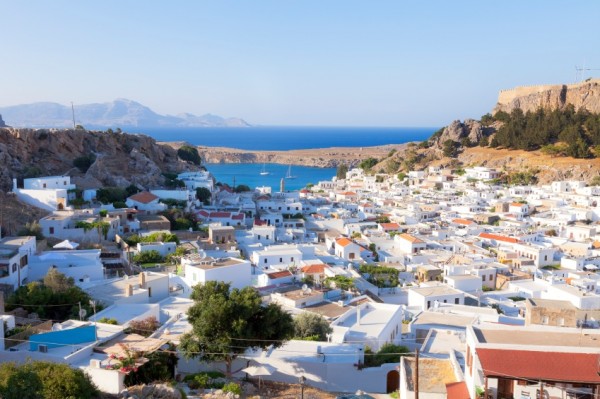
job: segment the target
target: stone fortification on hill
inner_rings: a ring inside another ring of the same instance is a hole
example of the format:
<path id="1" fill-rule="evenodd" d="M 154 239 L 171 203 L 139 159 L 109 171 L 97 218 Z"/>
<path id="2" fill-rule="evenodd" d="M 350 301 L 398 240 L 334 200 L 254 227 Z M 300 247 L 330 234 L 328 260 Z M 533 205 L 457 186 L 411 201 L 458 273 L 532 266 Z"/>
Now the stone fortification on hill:
<path id="1" fill-rule="evenodd" d="M 135 184 L 145 188 L 161 186 L 164 182 L 163 172 L 178 172 L 197 168 L 178 158 L 177 151 L 169 146 L 159 144 L 153 139 L 147 136 L 105 132 L 67 129 L 30 129 L 0 128 L 0 189 L 5 191 L 11 188 L 13 178 L 54 175 L 70 175 L 75 183 L 82 188 L 91 188 L 105 186 L 119 186 L 124 187 L 130 184 Z M 85 173 L 74 167 L 74 159 L 81 157 L 91 156 L 95 159 Z"/>
<path id="2" fill-rule="evenodd" d="M 552 109 L 564 109 L 568 104 L 572 104 L 576 110 L 584 108 L 593 113 L 600 113 L 600 79 L 589 79 L 583 82 L 573 84 L 561 85 L 548 85 L 526 86 L 519 87 L 507 90 L 503 90 L 499 93 L 498 102 L 493 111 L 494 114 L 499 111 L 504 111 L 510 113 L 514 108 L 519 108 L 525 112 L 529 111 L 534 112 L 539 108 Z"/>

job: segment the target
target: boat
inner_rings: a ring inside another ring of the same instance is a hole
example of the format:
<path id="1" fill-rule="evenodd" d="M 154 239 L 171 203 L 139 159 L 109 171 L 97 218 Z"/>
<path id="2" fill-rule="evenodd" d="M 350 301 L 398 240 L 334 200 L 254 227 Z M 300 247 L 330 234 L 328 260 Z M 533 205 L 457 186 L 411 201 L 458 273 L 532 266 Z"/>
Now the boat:
<path id="1" fill-rule="evenodd" d="M 260 175 L 269 175 L 269 173 L 266 169 L 266 165 L 264 164 L 263 163 L 263 167 L 260 173 Z"/>
<path id="2" fill-rule="evenodd" d="M 291 165 L 289 165 L 285 178 L 286 179 L 295 179 L 297 176 L 292 175 L 291 170 Z"/>

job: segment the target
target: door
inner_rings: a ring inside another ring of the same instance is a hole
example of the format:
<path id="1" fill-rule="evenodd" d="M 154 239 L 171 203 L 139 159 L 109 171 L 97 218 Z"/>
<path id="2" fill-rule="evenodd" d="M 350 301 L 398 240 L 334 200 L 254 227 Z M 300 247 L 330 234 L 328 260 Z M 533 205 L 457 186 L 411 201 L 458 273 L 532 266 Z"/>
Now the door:
<path id="1" fill-rule="evenodd" d="M 386 393 L 396 392 L 399 388 L 399 372 L 395 370 L 391 370 L 393 371 L 388 372 L 387 376 Z"/>
<path id="2" fill-rule="evenodd" d="M 499 378 L 498 381 L 498 398 L 507 399 L 511 399 L 513 398 L 514 388 L 514 380 Z"/>

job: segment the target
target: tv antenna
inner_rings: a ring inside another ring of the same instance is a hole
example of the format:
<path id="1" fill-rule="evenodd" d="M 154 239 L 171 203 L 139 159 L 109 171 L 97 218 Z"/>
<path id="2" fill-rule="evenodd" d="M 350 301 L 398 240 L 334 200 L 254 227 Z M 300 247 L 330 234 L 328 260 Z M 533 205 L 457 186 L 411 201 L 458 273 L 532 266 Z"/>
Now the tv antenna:
<path id="1" fill-rule="evenodd" d="M 73 102 L 71 102 L 72 110 L 72 115 L 73 129 L 77 128 L 76 127 L 75 119 L 74 106 Z"/>
<path id="2" fill-rule="evenodd" d="M 599 71 L 600 69 L 600 68 L 586 68 L 584 63 L 584 65 L 580 67 L 579 66 L 575 66 L 576 72 L 576 82 L 579 82 L 585 80 L 585 75 L 586 71 Z"/>

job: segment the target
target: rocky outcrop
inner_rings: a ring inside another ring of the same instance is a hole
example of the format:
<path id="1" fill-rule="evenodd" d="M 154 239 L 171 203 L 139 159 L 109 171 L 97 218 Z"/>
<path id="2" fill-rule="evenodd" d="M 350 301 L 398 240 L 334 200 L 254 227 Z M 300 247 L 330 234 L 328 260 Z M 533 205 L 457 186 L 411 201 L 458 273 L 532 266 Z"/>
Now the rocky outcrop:
<path id="1" fill-rule="evenodd" d="M 478 121 L 471 119 L 467 119 L 463 122 L 456 120 L 451 123 L 451 124 L 444 128 L 441 134 L 436 138 L 436 144 L 439 146 L 448 140 L 460 143 L 463 139 L 468 138 L 471 143 L 478 143 L 482 137 L 490 134 L 492 130 L 486 128 Z"/>
<path id="2" fill-rule="evenodd" d="M 13 178 L 53 175 L 70 175 L 75 183 L 82 188 L 90 188 L 102 186 L 126 186 L 132 183 L 144 188 L 159 187 L 164 181 L 163 172 L 179 172 L 198 168 L 179 159 L 174 148 L 157 142 L 148 136 L 106 132 L 66 129 L 28 129 L 0 128 L 0 190 L 8 191 L 11 187 Z M 89 156 L 92 153 L 96 159 L 85 173 L 74 167 L 73 161 L 78 157 Z"/>
<path id="3" fill-rule="evenodd" d="M 586 81 L 574 84 L 562 85 L 553 85 L 527 86 L 501 91 L 498 98 L 498 102 L 493 111 L 494 114 L 499 111 L 510 112 L 516 108 L 520 108 L 523 112 L 534 111 L 540 108 L 551 109 L 563 109 L 570 104 L 574 106 L 575 110 L 582 108 L 594 113 L 600 113 L 600 79 L 588 79 Z"/>

